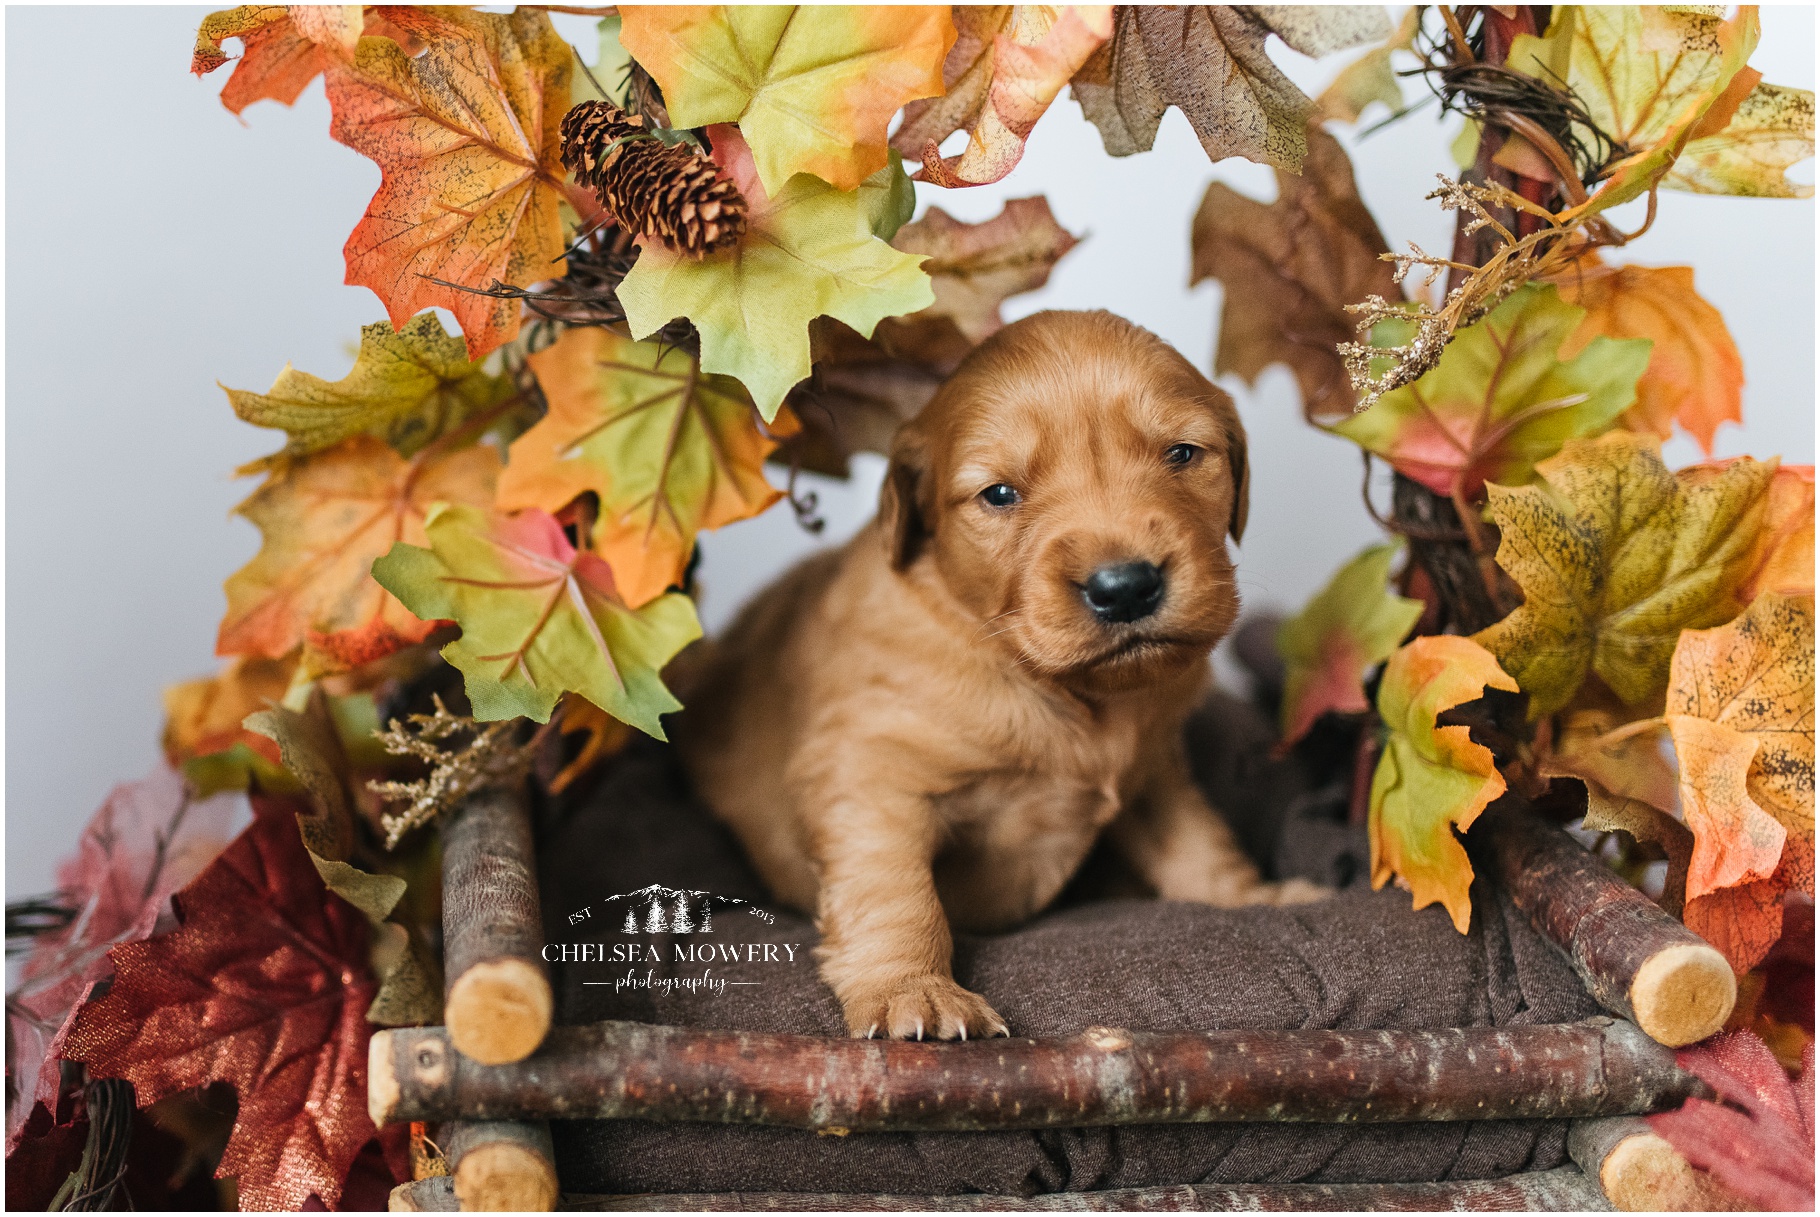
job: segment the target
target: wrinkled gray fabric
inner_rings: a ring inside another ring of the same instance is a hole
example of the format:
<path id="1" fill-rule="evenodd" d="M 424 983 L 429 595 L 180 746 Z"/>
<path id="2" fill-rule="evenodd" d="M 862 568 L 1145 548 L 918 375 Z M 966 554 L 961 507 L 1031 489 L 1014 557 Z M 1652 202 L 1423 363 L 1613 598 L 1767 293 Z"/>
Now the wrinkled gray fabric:
<path id="1" fill-rule="evenodd" d="M 1335 900 L 1289 909 L 1222 910 L 1129 897 L 1135 883 L 1103 854 L 1090 861 L 1057 908 L 1010 934 L 957 938 L 955 978 L 986 997 L 1019 1035 L 1062 1037 L 1099 1024 L 1146 1030 L 1246 1028 L 1426 1028 L 1572 1021 L 1598 1012 L 1568 967 L 1496 892 L 1476 887 L 1472 932 L 1460 936 L 1438 906 L 1413 913 L 1406 892 L 1369 892 L 1364 834 L 1347 826 L 1337 792 L 1310 791 L 1293 766 L 1269 758 L 1270 727 L 1241 702 L 1217 698 L 1189 729 L 1196 774 L 1254 852 L 1278 871 L 1346 886 Z M 879 1134 L 826 1137 L 796 1130 L 575 1120 L 555 1126 L 561 1184 L 570 1192 L 824 1191 L 1015 1195 L 1187 1183 L 1419 1181 L 1492 1177 L 1565 1163 L 1565 1122 L 1535 1121 L 1359 1126 L 1293 1124 L 1182 1126 L 960 1134 Z M 843 1035 L 839 1006 L 815 975 L 809 919 L 770 902 L 729 834 L 695 803 L 667 751 L 648 744 L 629 751 L 592 791 L 545 809 L 540 846 L 548 936 L 552 942 L 656 945 L 663 963 L 556 963 L 559 1020 L 574 1023 L 615 1018 L 689 1026 Z M 712 935 L 623 934 L 617 910 L 604 918 L 599 901 L 655 883 L 751 901 L 776 917 L 770 923 L 735 905 L 718 909 Z M 704 964 L 674 962 L 674 942 L 699 947 L 711 938 L 743 961 L 715 964 L 709 976 L 731 982 L 720 993 L 663 988 L 665 979 L 701 978 Z"/>

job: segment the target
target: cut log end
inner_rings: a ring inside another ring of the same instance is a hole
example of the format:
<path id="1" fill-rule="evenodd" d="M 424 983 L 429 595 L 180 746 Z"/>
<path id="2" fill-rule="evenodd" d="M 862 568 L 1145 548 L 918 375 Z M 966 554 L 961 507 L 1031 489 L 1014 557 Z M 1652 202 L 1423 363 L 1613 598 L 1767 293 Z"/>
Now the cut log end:
<path id="1" fill-rule="evenodd" d="M 390 1192 L 387 1211 L 397 1213 L 428 1212 L 456 1212 L 460 1209 L 453 1190 L 453 1180 L 447 1176 L 438 1176 L 400 1184 Z"/>
<path id="2" fill-rule="evenodd" d="M 450 989 L 444 1007 L 450 1043 L 463 1055 L 482 1064 L 505 1064 L 525 1059 L 540 1045 L 551 1026 L 553 1003 L 551 989 L 544 972 L 531 962 L 514 956 L 479 962 L 458 977 Z"/>
<path id="3" fill-rule="evenodd" d="M 475 1146 L 462 1156 L 454 1175 L 454 1190 L 463 1211 L 496 1211 L 547 1212 L 554 1211 L 558 1197 L 558 1186 L 554 1167 L 549 1160 L 525 1145 L 501 1141 Z"/>
<path id="4" fill-rule="evenodd" d="M 368 1099 L 369 1115 L 375 1127 L 383 1127 L 391 1122 L 391 1113 L 397 1108 L 401 1095 L 400 1085 L 393 1066 L 392 1034 L 390 1030 L 382 1029 L 375 1032 L 369 1041 L 368 1080 Z"/>
<path id="5" fill-rule="evenodd" d="M 1642 1131 L 1624 1138 L 1608 1153 L 1598 1170 L 1599 1187 L 1617 1211 L 1736 1211 L 1743 1207 L 1738 1199 L 1714 1183 L 1709 1175 L 1692 1167 L 1681 1153 L 1654 1132 Z"/>
<path id="6" fill-rule="evenodd" d="M 1682 943 L 1665 948 L 1643 962 L 1632 981 L 1628 997 L 1638 1025 L 1655 1040 L 1672 1048 L 1698 1042 L 1719 1031 L 1732 1013 L 1737 991 L 1734 973 L 1722 954 L 1704 943 Z"/>

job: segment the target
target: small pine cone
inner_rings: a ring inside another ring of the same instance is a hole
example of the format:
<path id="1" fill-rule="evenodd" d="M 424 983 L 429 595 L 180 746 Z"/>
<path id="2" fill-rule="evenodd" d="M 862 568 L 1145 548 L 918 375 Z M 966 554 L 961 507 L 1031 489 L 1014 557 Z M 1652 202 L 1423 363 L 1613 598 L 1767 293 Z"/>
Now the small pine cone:
<path id="1" fill-rule="evenodd" d="M 574 172 L 577 183 L 590 188 L 623 228 L 659 239 L 671 249 L 687 252 L 698 258 L 735 244 L 746 230 L 747 203 L 733 183 L 721 177 L 713 161 L 688 144 L 667 145 L 646 134 L 644 120 L 604 101 L 589 101 L 571 108 L 561 126 L 563 164 Z"/>

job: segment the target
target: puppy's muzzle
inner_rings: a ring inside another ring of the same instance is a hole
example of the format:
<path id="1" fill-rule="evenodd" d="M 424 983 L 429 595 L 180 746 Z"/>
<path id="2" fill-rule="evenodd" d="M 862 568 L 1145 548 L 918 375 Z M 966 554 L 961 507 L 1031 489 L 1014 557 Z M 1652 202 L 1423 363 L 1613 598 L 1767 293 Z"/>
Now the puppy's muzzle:
<path id="1" fill-rule="evenodd" d="M 1109 623 L 1128 623 L 1145 618 L 1154 613 L 1163 599 L 1165 584 L 1163 572 L 1153 563 L 1145 560 L 1104 566 L 1094 571 L 1081 585 L 1081 594 L 1088 607 L 1101 621 Z"/>

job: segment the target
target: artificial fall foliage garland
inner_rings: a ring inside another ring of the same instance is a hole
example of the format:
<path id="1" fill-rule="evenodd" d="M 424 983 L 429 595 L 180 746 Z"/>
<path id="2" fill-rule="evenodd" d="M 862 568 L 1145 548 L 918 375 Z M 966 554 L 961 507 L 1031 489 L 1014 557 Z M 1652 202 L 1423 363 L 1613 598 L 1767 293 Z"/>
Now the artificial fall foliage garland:
<path id="1" fill-rule="evenodd" d="M 282 449 L 240 471 L 264 479 L 238 510 L 261 529 L 262 550 L 228 581 L 219 674 L 167 694 L 169 773 L 109 801 L 64 886 L 93 913 L 42 933 L 9 1009 L 9 1041 L 36 1045 L 31 1061 L 9 1059 L 9 1148 L 83 1118 L 60 1083 L 59 1059 L 132 1083 L 142 1106 L 226 1081 L 240 1104 L 218 1165 L 250 1208 L 342 1203 L 380 1149 L 366 1115 L 362 1067 L 370 1028 L 434 1020 L 434 821 L 465 790 L 530 774 L 552 792 L 586 780 L 635 728 L 662 739 L 665 665 L 700 633 L 687 578 L 698 533 L 754 516 L 777 501 L 767 460 L 843 473 L 853 450 L 877 449 L 1075 243 L 1039 197 L 976 225 L 916 205 L 904 157 L 925 183 L 963 189 L 1012 174 L 1032 129 L 1068 85 L 1114 157 L 1148 150 L 1164 110 L 1182 108 L 1211 160 L 1238 154 L 1278 170 L 1273 204 L 1211 185 L 1192 226 L 1194 275 L 1228 287 L 1215 369 L 1250 381 L 1275 362 L 1294 371 L 1307 417 L 1395 470 L 1389 542 L 1358 556 L 1282 632 L 1284 753 L 1346 739 L 1376 887 L 1393 881 L 1467 928 L 1472 867 L 1458 836 L 1507 789 L 1579 817 L 1626 874 L 1666 861 L 1659 900 L 1722 950 L 1757 995 L 1738 1016 L 1792 1065 L 1812 1038 L 1770 982 L 1789 934 L 1810 933 L 1813 886 L 1813 468 L 1743 458 L 1667 470 L 1658 446 L 1679 428 L 1710 452 L 1718 425 L 1741 418 L 1742 362 L 1717 310 L 1695 294 L 1691 270 L 1608 261 L 1630 239 L 1609 210 L 1671 190 L 1753 196 L 1806 196 L 1784 171 L 1812 153 L 1812 95 L 1766 83 L 1749 67 L 1756 13 L 1607 6 L 1414 9 L 1394 31 L 1380 8 L 1081 7 L 626 7 L 602 21 L 598 65 L 587 71 L 541 9 L 243 6 L 205 19 L 191 66 L 200 75 L 234 63 L 221 100 L 235 114 L 262 98 L 287 104 L 323 75 L 335 138 L 378 163 L 383 182 L 346 243 L 348 282 L 372 287 L 384 309 L 339 382 L 286 368 L 268 392 L 228 390 L 241 419 L 286 433 Z M 1461 218 L 1450 255 L 1390 251 L 1326 122 L 1353 123 L 1375 102 L 1402 116 L 1408 75 L 1465 118 L 1461 176 L 1430 195 Z M 1745 1120 L 1698 1109 L 1658 1124 L 1667 1137 L 1703 1140 L 1697 1162 L 1747 1198 L 1783 1204 L 1813 1182 L 1760 1167 L 1765 1146 L 1799 1142 L 1802 1116 L 1773 1095 Z M 1319 99 L 1305 97 L 1264 54 L 1269 35 L 1310 56 L 1370 44 Z M 252 789 L 261 814 L 229 845 L 209 794 Z M 110 828 L 130 807 L 146 822 L 124 836 Z"/>

